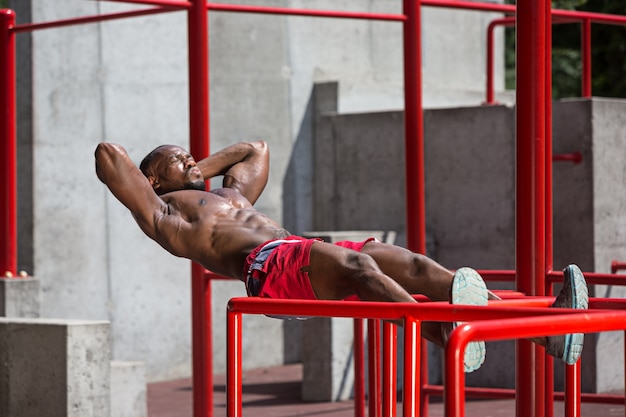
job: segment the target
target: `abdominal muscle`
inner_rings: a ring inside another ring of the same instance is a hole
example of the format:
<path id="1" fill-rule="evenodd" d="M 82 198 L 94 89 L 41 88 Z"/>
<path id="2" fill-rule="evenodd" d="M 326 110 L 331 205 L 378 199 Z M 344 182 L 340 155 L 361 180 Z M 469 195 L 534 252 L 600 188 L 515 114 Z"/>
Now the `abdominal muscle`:
<path id="1" fill-rule="evenodd" d="M 250 208 L 242 209 L 232 208 L 226 212 L 222 212 L 213 218 L 215 222 L 212 226 L 210 236 L 206 236 L 208 247 L 199 243 L 198 247 L 206 247 L 203 252 L 197 254 L 198 260 L 208 269 L 214 272 L 243 280 L 243 268 L 246 257 L 258 246 L 270 240 L 290 236 L 289 232 L 278 226 L 275 222 L 264 215 Z M 199 230 L 207 230 L 202 225 Z"/>
<path id="2" fill-rule="evenodd" d="M 255 210 L 249 202 L 240 193 L 227 189 L 220 189 L 209 192 L 190 190 L 181 191 L 169 194 L 163 198 L 170 208 L 168 214 L 182 221 L 186 226 L 174 228 L 174 233 L 160 243 L 174 255 L 185 257 L 201 264 L 212 272 L 238 279 L 243 279 L 243 266 L 246 258 L 254 248 L 269 240 L 290 236 L 289 232 L 282 228 L 270 218 Z"/>

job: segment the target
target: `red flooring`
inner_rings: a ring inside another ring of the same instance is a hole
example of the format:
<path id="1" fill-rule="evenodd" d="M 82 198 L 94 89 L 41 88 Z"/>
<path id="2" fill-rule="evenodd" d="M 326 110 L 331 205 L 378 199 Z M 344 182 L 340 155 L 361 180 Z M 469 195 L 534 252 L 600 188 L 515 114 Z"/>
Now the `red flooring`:
<path id="1" fill-rule="evenodd" d="M 302 365 L 289 365 L 278 367 L 245 371 L 243 377 L 243 417 L 354 417 L 353 402 L 307 403 L 300 401 L 300 383 L 302 376 Z M 149 384 L 147 396 L 148 404 L 148 417 L 192 417 L 192 390 L 190 378 L 171 381 Z M 515 416 L 515 405 L 513 400 L 481 400 L 466 402 L 466 416 L 493 417 Z M 604 417 L 625 416 L 624 405 L 582 403 L 580 414 L 584 417 Z M 225 375 L 219 375 L 214 378 L 214 417 L 226 417 Z M 443 417 L 443 406 L 440 402 L 430 404 L 428 417 Z M 554 416 L 564 416 L 562 403 L 556 402 Z M 398 416 L 402 414 L 401 406 L 398 405 Z"/>

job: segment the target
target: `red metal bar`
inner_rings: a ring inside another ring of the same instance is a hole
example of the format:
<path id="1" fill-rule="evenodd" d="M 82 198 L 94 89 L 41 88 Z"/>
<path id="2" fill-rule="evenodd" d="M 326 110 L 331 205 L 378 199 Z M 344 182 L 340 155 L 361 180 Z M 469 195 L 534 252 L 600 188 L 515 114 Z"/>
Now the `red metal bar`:
<path id="1" fill-rule="evenodd" d="M 582 154 L 579 152 L 572 152 L 574 153 L 562 154 L 556 154 L 552 156 L 552 161 L 557 162 L 565 161 L 575 163 L 573 164 L 578 164 L 582 162 Z"/>
<path id="2" fill-rule="evenodd" d="M 544 249 L 545 253 L 544 270 L 540 280 L 537 284 L 537 288 L 540 292 L 535 295 L 546 295 L 546 289 L 545 274 L 553 269 L 553 201 L 552 196 L 553 170 L 551 157 L 553 153 L 552 138 L 552 28 L 551 1 L 545 1 L 545 50 L 544 55 L 545 67 L 544 72 L 545 76 L 544 101 L 545 111 L 544 115 L 545 125 L 544 130 L 545 134 L 544 153 L 544 218 Z M 542 396 L 537 398 L 537 407 L 543 407 L 538 415 L 552 417 L 554 405 L 553 368 L 552 358 L 548 359 L 544 348 L 535 344 L 535 353 L 537 373 L 536 377 L 539 382 L 535 392 Z"/>
<path id="3" fill-rule="evenodd" d="M 424 162 L 422 87 L 421 42 L 420 26 L 421 18 L 421 0 L 403 0 L 403 7 L 404 13 L 407 17 L 403 31 L 404 47 L 405 122 L 406 217 L 407 239 L 407 248 L 415 252 L 426 253 L 425 210 L 425 187 Z"/>
<path id="4" fill-rule="evenodd" d="M 612 25 L 622 25 L 626 24 L 626 16 L 622 15 L 615 15 L 599 13 L 580 11 L 554 9 L 551 14 L 556 17 L 568 19 L 574 19 L 578 21 L 588 19 L 594 22 Z"/>
<path id="5" fill-rule="evenodd" d="M 242 314 L 229 310 L 227 312 L 227 382 L 226 386 L 227 396 L 227 415 L 230 417 L 242 417 L 242 321 Z"/>
<path id="6" fill-rule="evenodd" d="M 355 318 L 354 321 L 354 336 L 353 340 L 354 362 L 354 379 L 355 417 L 365 417 L 365 383 L 364 360 L 364 344 L 363 319 Z"/>
<path id="7" fill-rule="evenodd" d="M 592 97 L 592 70 L 591 47 L 591 18 L 583 18 L 581 24 L 581 34 L 582 56 L 582 97 Z"/>
<path id="8" fill-rule="evenodd" d="M 461 9 L 469 10 L 486 11 L 508 13 L 514 14 L 516 10 L 515 5 L 509 5 L 492 3 L 464 1 L 450 0 L 421 0 L 423 6 L 437 7 Z"/>
<path id="9" fill-rule="evenodd" d="M 208 19 L 205 0 L 193 0 L 188 12 L 189 125 L 190 141 L 190 152 L 199 160 L 209 156 L 209 110 Z M 210 417 L 213 411 L 212 325 L 210 281 L 204 279 L 204 269 L 195 264 L 192 268 L 192 281 L 196 286 L 192 285 L 192 315 L 194 332 L 192 336 L 193 348 L 193 407 L 194 417 Z M 204 283 L 204 288 L 198 287 L 198 282 Z"/>
<path id="10" fill-rule="evenodd" d="M 300 9 L 279 7 L 258 6 L 248 5 L 238 5 L 218 3 L 207 3 L 207 9 L 215 11 L 266 14 L 288 15 L 318 17 L 341 18 L 374 20 L 395 21 L 403 21 L 406 19 L 404 15 L 377 13 L 359 12 L 335 11 L 329 10 Z"/>
<path id="11" fill-rule="evenodd" d="M 2 88 L 0 92 L 0 153 L 3 158 L 3 162 L 0 166 L 0 177 L 2 182 L 0 190 L 0 276 L 17 276 L 17 188 L 16 113 L 15 37 L 12 29 L 15 24 L 15 14 L 13 10 L 4 9 L 0 11 L 0 72 L 0 84 Z"/>
<path id="12" fill-rule="evenodd" d="M 489 24 L 487 30 L 486 78 L 486 99 L 485 104 L 496 104 L 495 98 L 494 77 L 494 36 L 495 28 L 502 25 L 507 26 L 515 26 L 516 17 L 506 17 L 504 18 L 494 19 Z"/>
<path id="13" fill-rule="evenodd" d="M 403 382 L 403 416 L 420 416 L 427 417 L 427 414 L 419 414 L 419 410 L 422 409 L 420 402 L 420 397 L 416 393 L 420 386 L 419 380 L 421 372 L 419 366 L 422 362 L 420 357 L 422 350 L 417 348 L 419 343 L 421 343 L 420 323 L 412 317 L 407 317 L 404 326 L 404 359 Z"/>
<path id="14" fill-rule="evenodd" d="M 369 416 L 380 417 L 382 412 L 382 404 L 381 400 L 382 394 L 380 367 L 380 320 L 371 318 L 368 322 L 368 396 Z"/>
<path id="15" fill-rule="evenodd" d="M 193 7 L 192 4 L 195 0 L 194 1 L 172 0 L 106 0 L 109 1 L 127 3 L 141 4 L 148 5 L 154 5 L 179 8 L 188 9 Z"/>
<path id="16" fill-rule="evenodd" d="M 193 366 L 192 370 L 193 382 L 193 399 L 194 417 L 204 417 L 211 416 L 213 411 L 212 400 L 213 381 L 212 352 L 212 336 L 211 285 L 210 278 L 206 276 L 204 268 L 198 264 L 192 263 L 191 277 L 192 303 L 192 356 Z"/>
<path id="17" fill-rule="evenodd" d="M 611 264 L 611 272 L 614 274 L 621 270 L 626 270 L 626 262 L 621 262 L 614 260 Z"/>
<path id="18" fill-rule="evenodd" d="M 515 399 L 516 393 L 516 389 L 489 388 L 480 387 L 465 387 L 465 398 L 503 399 Z M 611 394 L 581 393 L 581 402 L 588 403 L 617 404 L 624 405 L 625 395 Z M 429 391 L 430 395 L 443 397 L 444 389 L 443 385 L 430 385 L 423 388 Z M 554 401 L 565 401 L 565 392 L 554 392 Z"/>
<path id="19" fill-rule="evenodd" d="M 396 417 L 396 395 L 397 387 L 396 378 L 397 372 L 396 368 L 397 358 L 397 327 L 389 322 L 383 322 L 383 340 L 382 381 L 383 381 L 382 388 L 383 392 L 382 399 L 382 416 L 389 417 Z"/>
<path id="20" fill-rule="evenodd" d="M 20 24 L 15 26 L 12 30 L 15 32 L 26 32 L 44 29 L 55 28 L 79 24 L 86 24 L 123 18 L 135 17 L 160 13 L 176 11 L 180 9 L 168 7 L 160 7 L 156 8 L 124 12 L 97 15 L 75 18 L 39 23 Z"/>
<path id="21" fill-rule="evenodd" d="M 516 88 L 517 94 L 516 117 L 516 266 L 517 275 L 516 290 L 529 295 L 538 295 L 544 292 L 545 262 L 545 128 L 546 12 L 545 0 L 536 0 L 519 4 L 517 11 L 517 71 Z M 539 359 L 535 345 L 527 340 L 517 340 L 516 387 L 519 387 L 516 411 L 517 416 L 543 416 L 545 410 L 544 371 L 544 362 Z"/>
<path id="22" fill-rule="evenodd" d="M 598 312 L 589 316 L 590 311 L 579 312 L 572 315 L 559 315 L 552 317 L 532 317 L 472 322 L 459 327 L 451 334 L 445 349 L 445 368 L 444 373 L 445 413 L 446 417 L 458 416 L 465 416 L 463 393 L 465 381 L 462 363 L 462 353 L 470 340 L 482 340 L 489 341 L 516 338 L 527 338 L 576 332 L 586 333 L 607 331 L 626 330 L 626 312 Z M 518 395 L 516 403 L 521 400 Z"/>
<path id="23" fill-rule="evenodd" d="M 581 414 L 580 408 L 581 402 L 581 373 L 580 360 L 578 362 L 570 366 L 565 365 L 565 385 L 566 383 L 564 404 L 565 408 L 565 416 L 572 417 L 579 417 Z"/>

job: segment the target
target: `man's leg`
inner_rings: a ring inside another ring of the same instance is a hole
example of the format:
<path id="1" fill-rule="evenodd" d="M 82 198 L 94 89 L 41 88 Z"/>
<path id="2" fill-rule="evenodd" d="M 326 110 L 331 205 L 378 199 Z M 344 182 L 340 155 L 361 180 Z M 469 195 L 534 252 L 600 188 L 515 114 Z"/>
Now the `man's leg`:
<path id="1" fill-rule="evenodd" d="M 488 297 L 488 293 L 482 278 L 471 268 L 461 268 L 454 274 L 427 258 L 398 247 L 374 242 L 368 243 L 360 253 L 317 241 L 312 247 L 309 275 L 313 289 L 319 299 L 340 299 L 356 293 L 361 300 L 378 301 L 415 302 L 411 294 L 422 293 L 432 299 L 450 301 L 456 304 L 486 305 Z M 468 345 L 465 355 L 465 368 L 468 373 L 478 369 L 485 359 L 484 342 L 473 342 Z M 422 334 L 430 341 L 440 346 L 445 345 L 443 340 L 451 329 L 447 327 L 442 329 L 441 323 L 425 322 L 422 326 Z M 388 271 L 396 275 L 392 277 L 384 272 Z M 368 256 L 370 252 L 377 257 Z M 371 251 L 372 247 L 380 249 Z"/>

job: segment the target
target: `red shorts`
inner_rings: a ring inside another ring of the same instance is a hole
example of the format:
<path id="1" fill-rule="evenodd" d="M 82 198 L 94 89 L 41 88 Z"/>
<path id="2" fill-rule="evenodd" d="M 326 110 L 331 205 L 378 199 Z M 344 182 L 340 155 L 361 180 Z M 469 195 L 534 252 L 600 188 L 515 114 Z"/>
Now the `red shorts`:
<path id="1" fill-rule="evenodd" d="M 244 267 L 245 284 L 249 296 L 255 296 L 279 299 L 304 299 L 313 300 L 317 299 L 312 289 L 307 272 L 301 272 L 301 268 L 309 265 L 311 245 L 318 239 L 310 239 L 297 236 L 290 236 L 286 238 L 268 241 L 254 249 L 247 258 Z M 342 241 L 333 244 L 360 252 L 365 244 L 376 239 L 370 238 L 362 242 Z"/>

